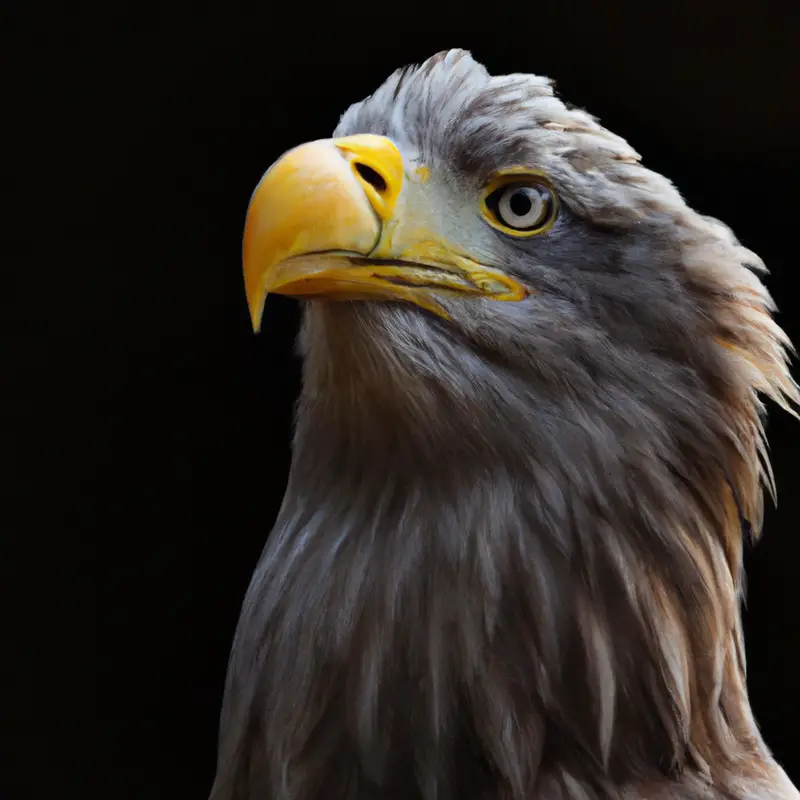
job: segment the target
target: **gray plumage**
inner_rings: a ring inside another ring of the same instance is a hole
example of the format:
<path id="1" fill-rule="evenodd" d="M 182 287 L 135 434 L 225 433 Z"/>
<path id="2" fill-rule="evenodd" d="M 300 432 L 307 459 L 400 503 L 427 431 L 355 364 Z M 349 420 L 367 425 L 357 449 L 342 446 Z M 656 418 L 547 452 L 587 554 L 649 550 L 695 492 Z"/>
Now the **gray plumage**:
<path id="1" fill-rule="evenodd" d="M 639 800 L 800 798 L 757 732 L 746 694 L 739 605 L 742 589 L 742 537 L 732 487 L 758 533 L 762 515 L 762 480 L 770 484 L 757 392 L 788 408 L 799 399 L 786 362 L 787 339 L 771 318 L 772 303 L 757 274 L 764 267 L 722 224 L 690 210 L 668 180 L 642 167 L 635 152 L 586 113 L 564 106 L 545 79 L 524 75 L 492 77 L 464 51 L 450 51 L 392 76 L 376 93 L 344 113 L 335 135 L 369 132 L 390 136 L 405 156 L 429 164 L 438 225 L 446 235 L 529 286 L 532 295 L 519 304 L 445 297 L 449 322 L 407 303 L 310 301 L 298 342 L 305 361 L 291 472 L 284 502 L 248 590 L 232 652 L 221 723 L 219 764 L 211 800 Z M 562 200 L 558 222 L 546 236 L 515 241 L 474 221 L 475 195 L 489 173 L 518 163 L 547 173 Z"/>

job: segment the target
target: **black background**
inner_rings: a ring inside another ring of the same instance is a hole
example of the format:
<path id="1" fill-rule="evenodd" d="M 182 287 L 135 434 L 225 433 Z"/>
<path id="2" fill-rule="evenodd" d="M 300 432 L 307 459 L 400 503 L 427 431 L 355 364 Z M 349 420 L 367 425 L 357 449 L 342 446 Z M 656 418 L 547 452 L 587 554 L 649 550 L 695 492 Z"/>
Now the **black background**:
<path id="1" fill-rule="evenodd" d="M 783 327 L 800 344 L 800 301 L 795 290 L 797 222 L 797 24 L 774 4 L 678 3 L 655 12 L 645 4 L 521 3 L 467 9 L 464 4 L 371 4 L 355 0 L 315 10 L 304 4 L 259 7 L 250 13 L 231 4 L 76 7 L 12 20 L 13 47 L 4 51 L 4 74 L 12 79 L 5 107 L 17 137 L 7 151 L 15 204 L 5 221 L 17 271 L 8 286 L 11 368 L 4 371 L 4 440 L 14 461 L 5 486 L 12 553 L 2 564 L 14 591 L 6 604 L 14 656 L 2 708 L 11 725 L 15 796 L 195 797 L 206 797 L 213 779 L 217 720 L 228 650 L 243 593 L 281 499 L 288 467 L 292 403 L 298 391 L 298 363 L 291 352 L 298 309 L 292 301 L 270 297 L 260 338 L 250 332 L 240 269 L 241 234 L 249 195 L 268 164 L 291 145 L 329 135 L 346 106 L 368 94 L 395 68 L 453 46 L 467 48 L 494 73 L 535 72 L 556 78 L 562 96 L 598 115 L 607 126 L 629 139 L 650 166 L 672 177 L 692 205 L 727 222 L 767 263 Z M 749 599 L 746 619 L 752 701 L 766 738 L 795 781 L 800 781 L 798 612 L 800 494 L 795 489 L 800 450 L 800 425 L 770 407 L 769 435 L 781 504 L 767 515 L 765 540 L 748 555 Z"/>

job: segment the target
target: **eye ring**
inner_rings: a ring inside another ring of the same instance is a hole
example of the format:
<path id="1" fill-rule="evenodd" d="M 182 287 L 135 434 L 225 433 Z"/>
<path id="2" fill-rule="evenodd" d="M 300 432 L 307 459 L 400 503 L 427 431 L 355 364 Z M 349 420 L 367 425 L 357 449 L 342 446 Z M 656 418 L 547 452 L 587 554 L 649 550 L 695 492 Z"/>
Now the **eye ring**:
<path id="1" fill-rule="evenodd" d="M 500 175 L 490 182 L 484 192 L 481 210 L 484 217 L 493 227 L 515 238 L 523 238 L 545 233 L 551 229 L 557 217 L 558 211 L 558 200 L 556 194 L 543 176 L 530 173 L 520 173 L 515 171 L 508 174 Z"/>

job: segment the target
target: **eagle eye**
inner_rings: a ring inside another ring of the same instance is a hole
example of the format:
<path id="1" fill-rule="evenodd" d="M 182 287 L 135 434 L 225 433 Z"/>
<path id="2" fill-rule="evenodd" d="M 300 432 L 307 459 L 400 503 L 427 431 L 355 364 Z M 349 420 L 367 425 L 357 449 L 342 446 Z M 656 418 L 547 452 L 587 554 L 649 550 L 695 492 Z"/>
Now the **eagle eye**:
<path id="1" fill-rule="evenodd" d="M 484 216 L 492 226 L 510 235 L 518 237 L 543 233 L 550 229 L 557 214 L 557 201 L 555 193 L 539 178 L 532 176 L 501 176 L 498 180 L 493 182 L 484 196 L 482 212 Z"/>

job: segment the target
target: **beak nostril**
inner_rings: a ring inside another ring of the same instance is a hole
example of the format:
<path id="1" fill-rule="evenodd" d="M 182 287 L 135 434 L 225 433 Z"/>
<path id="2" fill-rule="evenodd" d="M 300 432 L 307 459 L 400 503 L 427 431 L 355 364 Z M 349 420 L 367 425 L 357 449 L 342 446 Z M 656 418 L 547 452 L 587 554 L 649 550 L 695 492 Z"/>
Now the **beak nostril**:
<path id="1" fill-rule="evenodd" d="M 387 183 L 381 174 L 371 167 L 360 162 L 355 162 L 353 166 L 361 178 L 375 189 L 379 193 L 385 192 L 387 188 Z"/>

